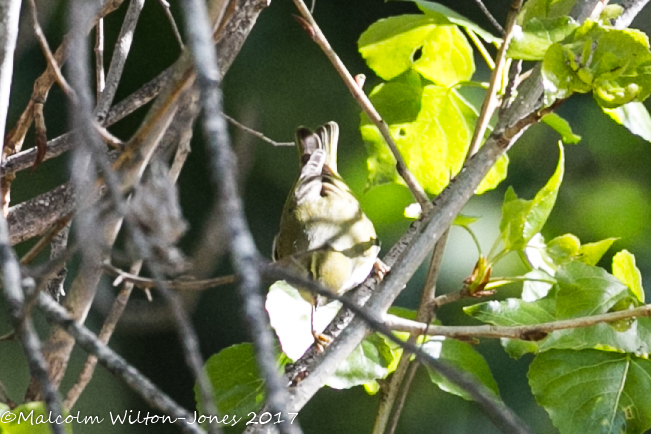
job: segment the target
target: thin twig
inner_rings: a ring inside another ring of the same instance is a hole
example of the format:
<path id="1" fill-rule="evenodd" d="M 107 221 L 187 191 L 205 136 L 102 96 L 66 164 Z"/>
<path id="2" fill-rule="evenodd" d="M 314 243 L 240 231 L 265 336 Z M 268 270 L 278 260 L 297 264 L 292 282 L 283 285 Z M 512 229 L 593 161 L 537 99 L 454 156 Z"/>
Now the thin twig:
<path id="1" fill-rule="evenodd" d="M 504 338 L 536 341 L 544 338 L 553 331 L 590 327 L 602 323 L 607 323 L 634 318 L 651 316 L 651 304 L 631 309 L 596 315 L 522 326 L 496 326 L 492 325 L 472 326 L 440 326 L 409 320 L 391 315 L 387 315 L 384 322 L 391 330 L 404 332 L 417 333 L 430 336 L 441 336 L 466 340 L 478 338 L 488 338 L 497 339 Z"/>
<path id="2" fill-rule="evenodd" d="M 33 92 L 27 105 L 16 124 L 8 134 L 3 151 L 3 160 L 21 150 L 24 139 L 27 132 L 33 121 L 34 110 L 34 106 L 36 102 L 44 103 L 51 87 L 56 80 L 55 73 L 49 63 L 47 68 L 35 82 Z M 93 20 L 83 24 L 85 35 L 89 32 L 96 21 L 117 9 L 124 0 L 105 0 L 99 9 L 98 13 Z M 70 33 L 63 37 L 63 41 L 54 54 L 56 65 L 62 66 L 67 55 Z M 8 208 L 11 183 L 15 177 L 13 174 L 3 174 L 2 183 L 3 205 Z"/>
<path id="3" fill-rule="evenodd" d="M 507 17 L 506 30 L 502 44 L 498 51 L 495 63 L 495 67 L 492 72 L 489 84 L 489 88 L 483 102 L 479 117 L 477 121 L 471 142 L 467 154 L 468 158 L 474 155 L 479 148 L 491 118 L 497 106 L 499 99 L 497 94 L 502 82 L 505 67 L 507 60 L 506 53 L 509 43 L 513 36 L 513 31 L 517 16 L 522 6 L 523 0 L 513 0 Z M 482 5 L 481 1 L 477 0 Z"/>
<path id="4" fill-rule="evenodd" d="M 95 65 L 96 87 L 96 100 L 99 100 L 100 96 L 104 89 L 105 85 L 104 55 L 104 19 L 100 18 L 97 23 L 96 28 L 96 40 L 94 49 L 95 55 Z"/>
<path id="5" fill-rule="evenodd" d="M 311 37 L 323 51 L 343 80 L 355 99 L 374 125 L 378 128 L 396 160 L 396 168 L 398 173 L 404 180 L 410 191 L 425 213 L 432 209 L 432 205 L 425 192 L 408 168 L 389 130 L 388 126 L 377 111 L 363 90 L 356 82 L 341 60 L 332 48 L 317 24 L 303 0 L 293 0 L 304 21 L 298 21 L 308 30 Z"/>
<path id="6" fill-rule="evenodd" d="M 185 48 L 182 38 L 175 20 L 171 12 L 170 8 L 170 4 L 165 0 L 158 0 L 163 8 L 166 15 L 171 26 L 175 37 L 181 49 Z"/>
<path id="7" fill-rule="evenodd" d="M 499 33 L 503 35 L 505 34 L 505 30 L 495 18 L 484 4 L 482 0 L 474 0 L 477 5 L 484 14 L 488 19 L 495 29 L 497 29 Z"/>
<path id="8" fill-rule="evenodd" d="M 126 307 L 134 285 L 126 281 L 117 295 L 109 313 L 106 318 L 98 336 L 98 340 L 103 344 L 107 345 L 120 318 Z M 64 404 L 67 409 L 72 409 L 93 376 L 98 360 L 97 356 L 91 353 L 88 357 L 82 370 L 79 375 L 76 383 L 69 390 Z M 139 261 L 130 268 L 131 273 L 139 273 L 143 261 Z"/>
<path id="9" fill-rule="evenodd" d="M 615 21 L 613 24 L 614 27 L 618 29 L 623 29 L 627 27 L 631 24 L 633 20 L 650 0 L 623 0 L 621 4 L 623 10 L 621 14 Z"/>
<path id="10" fill-rule="evenodd" d="M 56 81 L 69 98 L 73 101 L 75 100 L 75 94 L 73 89 L 69 85 L 65 79 L 55 58 L 49 47 L 47 40 L 39 24 L 36 5 L 34 0 L 29 1 L 31 11 L 31 15 L 35 34 L 47 61 L 49 68 L 52 68 Z"/>
<path id="11" fill-rule="evenodd" d="M 222 94 L 219 86 L 221 77 L 212 41 L 212 32 L 205 3 L 201 0 L 192 0 L 184 3 L 186 33 L 197 76 L 204 116 L 203 129 L 209 150 L 212 178 L 215 185 L 216 197 L 227 219 L 233 265 L 240 280 L 239 289 L 243 301 L 246 320 L 250 327 L 256 351 L 256 358 L 265 384 L 267 402 L 273 413 L 286 414 L 287 392 L 278 373 L 275 361 L 275 340 L 269 324 L 269 318 L 265 310 L 260 275 L 257 266 L 258 254 L 244 216 L 243 205 L 237 190 L 237 179 L 235 171 L 235 157 L 231 147 L 226 122 L 222 116 Z M 279 427 L 282 433 L 300 433 L 298 425 L 283 423 Z"/>
<path id="12" fill-rule="evenodd" d="M 123 381 L 152 407 L 157 409 L 175 418 L 175 422 L 182 427 L 185 432 L 201 434 L 206 433 L 195 424 L 189 424 L 194 418 L 188 411 L 181 407 L 140 372 L 98 339 L 96 335 L 91 332 L 85 327 L 74 320 L 64 308 L 55 302 L 45 294 L 41 293 L 38 300 L 39 307 L 50 321 L 66 330 L 85 351 L 96 356 L 100 364 Z"/>
<path id="13" fill-rule="evenodd" d="M 294 142 L 277 142 L 267 137 L 263 134 L 242 124 L 224 113 L 222 113 L 223 117 L 229 122 L 244 131 L 272 145 L 276 147 L 290 147 L 295 146 Z"/>
<path id="14" fill-rule="evenodd" d="M 144 4 L 144 0 L 131 0 L 116 42 L 106 78 L 105 86 L 96 104 L 95 113 L 97 120 L 101 123 L 104 121 L 113 101 L 124 67 L 128 54 L 130 50 L 136 25 Z"/>
<path id="15" fill-rule="evenodd" d="M 233 275 L 229 275 L 210 279 L 200 280 L 176 280 L 164 281 L 163 283 L 171 289 L 178 290 L 197 291 L 201 291 L 219 286 L 235 283 L 237 278 Z M 129 283 L 141 288 L 154 288 L 160 283 L 153 279 L 146 278 L 130 273 L 124 271 L 108 263 L 103 263 L 104 270 L 110 275 L 117 278 L 113 283 L 115 287 L 123 282 Z"/>
<path id="16" fill-rule="evenodd" d="M 378 412 L 378 420 L 386 425 L 387 419 L 391 414 L 391 421 L 387 433 L 390 434 L 394 432 L 401 414 L 404 403 L 418 364 L 416 363 L 411 363 L 409 357 L 402 357 L 397 370 L 390 383 L 385 408 L 386 414 L 380 416 L 381 411 Z M 417 312 L 416 317 L 417 321 L 429 324 L 434 319 L 434 311 L 432 308 L 432 303 L 435 298 L 436 292 L 436 285 L 440 271 L 444 252 L 447 241 L 449 229 L 435 245 L 427 275 L 425 284 Z M 411 333 L 408 341 L 415 345 L 420 334 L 419 333 Z M 385 427 L 381 424 L 375 432 L 381 434 L 385 432 Z"/>
<path id="17" fill-rule="evenodd" d="M 70 225 L 69 224 L 59 231 L 50 244 L 50 260 L 53 261 L 63 256 L 67 255 L 68 242 Z M 54 300 L 59 301 L 60 296 L 65 295 L 64 287 L 63 285 L 67 276 L 68 271 L 65 262 L 54 277 L 49 279 L 47 283 L 47 292 L 51 295 Z"/>

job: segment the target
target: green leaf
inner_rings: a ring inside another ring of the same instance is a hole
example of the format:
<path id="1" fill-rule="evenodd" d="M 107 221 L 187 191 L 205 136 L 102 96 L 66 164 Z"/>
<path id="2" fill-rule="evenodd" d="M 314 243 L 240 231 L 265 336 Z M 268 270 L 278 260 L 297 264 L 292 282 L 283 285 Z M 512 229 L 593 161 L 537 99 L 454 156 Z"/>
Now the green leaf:
<path id="1" fill-rule="evenodd" d="M 435 2 L 416 0 L 403 0 L 415 3 L 426 16 L 435 16 L 439 14 L 444 16 L 451 22 L 467 29 L 475 33 L 488 43 L 501 44 L 502 39 L 493 35 L 462 15 L 445 6 Z"/>
<path id="2" fill-rule="evenodd" d="M 376 334 L 371 334 L 347 357 L 345 361 L 339 364 L 335 373 L 325 383 L 330 387 L 336 389 L 343 389 L 366 384 L 378 379 L 385 378 L 389 373 L 389 367 L 395 359 L 391 349 L 381 337 Z"/>
<path id="3" fill-rule="evenodd" d="M 524 249 L 527 244 L 543 227 L 554 205 L 563 176 L 564 170 L 564 156 L 563 147 L 559 143 L 560 153 L 557 169 L 547 183 L 536 195 L 533 200 L 518 199 L 511 186 L 506 192 L 502 210 L 502 219 L 500 225 L 500 229 L 505 248 L 510 251 L 516 251 Z"/>
<path id="4" fill-rule="evenodd" d="M 651 427 L 651 402 L 649 392 L 651 385 L 651 362 L 626 354 L 608 353 L 588 350 L 586 351 L 549 351 L 536 356 L 529 369 L 529 382 L 537 402 L 544 407 L 549 414 L 554 424 L 562 434 L 587 433 L 642 433 Z"/>
<path id="5" fill-rule="evenodd" d="M 579 261 L 589 265 L 596 265 L 617 238 L 610 238 L 595 242 L 581 245 L 580 241 L 574 234 L 565 234 L 550 240 L 546 245 L 541 235 L 537 234 L 528 244 L 525 250 L 528 259 L 533 268 L 543 270 L 550 274 L 554 274 L 557 267 L 572 261 Z"/>
<path id="6" fill-rule="evenodd" d="M 475 191 L 475 194 L 480 195 L 487 191 L 494 189 L 498 185 L 506 178 L 509 161 L 507 154 L 503 154 L 497 161 L 493 167 L 489 171 L 479 185 Z"/>
<path id="7" fill-rule="evenodd" d="M 428 15 L 404 15 L 382 19 L 371 25 L 360 37 L 358 44 L 359 51 L 369 66 L 377 75 L 386 80 L 390 80 L 410 69 L 417 71 L 428 79 L 442 86 L 449 87 L 471 78 L 475 70 L 472 49 L 459 28 L 442 15 L 438 14 Z"/>
<path id="8" fill-rule="evenodd" d="M 507 56 L 511 58 L 536 61 L 542 60 L 547 50 L 551 44 L 562 41 L 574 32 L 578 25 L 574 19 L 568 16 L 563 16 L 555 18 L 539 18 L 535 17 L 526 22 L 523 27 L 515 27 L 513 38 L 508 48 Z"/>
<path id="9" fill-rule="evenodd" d="M 624 126 L 632 133 L 641 137 L 645 140 L 651 143 L 651 117 L 644 104 L 637 102 L 632 102 L 613 109 L 603 109 L 605 113 L 609 115 L 614 121 Z"/>
<path id="10" fill-rule="evenodd" d="M 574 234 L 567 234 L 560 236 L 553 239 L 548 242 L 546 251 L 557 266 L 573 260 L 578 256 L 581 245 L 580 244 L 580 240 Z"/>
<path id="11" fill-rule="evenodd" d="M 619 302 L 631 296 L 630 290 L 616 278 L 601 268 L 574 261 L 560 267 L 555 274 L 558 284 L 556 312 L 558 319 L 565 319 L 606 313 Z"/>
<path id="12" fill-rule="evenodd" d="M 549 113 L 542 118 L 542 122 L 549 126 L 561 135 L 561 139 L 563 143 L 568 144 L 576 144 L 581 140 L 581 136 L 575 134 L 572 130 L 570 125 L 566 120 L 555 113 Z"/>
<path id="13" fill-rule="evenodd" d="M 45 406 L 44 402 L 38 401 L 36 402 L 30 402 L 20 405 L 8 412 L 11 415 L 5 415 L 0 421 L 0 433 L 5 434 L 49 434 L 52 432 L 50 423 L 48 423 L 50 416 L 48 411 Z M 64 419 L 60 421 L 64 426 L 65 433 L 73 433 L 71 423 L 64 423 L 67 412 L 63 414 Z M 0 416 L 7 411 L 0 408 Z"/>
<path id="14" fill-rule="evenodd" d="M 516 20 L 517 24 L 522 25 L 534 19 L 553 19 L 569 15 L 576 0 L 529 0 L 524 5 Z"/>
<path id="15" fill-rule="evenodd" d="M 244 343 L 231 346 L 210 357 L 205 364 L 204 368 L 212 385 L 215 403 L 220 414 L 232 414 L 245 415 L 253 411 L 259 411 L 265 400 L 264 381 L 260 376 L 255 357 L 253 345 L 249 343 Z M 197 385 L 195 385 L 195 397 L 197 404 L 197 408 L 202 409 L 202 397 Z"/>
<path id="16" fill-rule="evenodd" d="M 544 299 L 533 302 L 525 302 L 519 299 L 510 298 L 503 301 L 491 301 L 464 307 L 463 309 L 465 313 L 483 322 L 499 326 L 515 326 L 536 324 L 555 321 L 557 319 L 555 313 L 555 300 Z"/>
<path id="17" fill-rule="evenodd" d="M 651 351 L 651 318 L 639 318 L 609 323 L 602 323 L 587 327 L 555 331 L 544 340 L 539 342 L 537 351 L 542 352 L 554 349 L 562 349 L 581 350 L 594 349 L 602 351 L 631 353 L 641 357 L 648 358 Z"/>
<path id="18" fill-rule="evenodd" d="M 473 107 L 454 90 L 434 85 L 427 85 L 421 88 L 416 74 L 412 72 L 403 75 L 395 80 L 376 87 L 370 94 L 370 99 L 389 125 L 391 133 L 408 167 L 426 191 L 431 194 L 438 194 L 446 187 L 451 176 L 457 174 L 463 165 L 477 116 Z M 395 161 L 380 133 L 364 114 L 362 117 L 360 130 L 367 147 L 369 176 L 367 188 L 389 182 L 402 182 L 395 171 Z M 403 111 L 401 107 L 417 107 L 421 107 L 416 118 L 412 119 L 413 112 L 407 110 Z M 422 92 L 421 104 L 404 102 L 413 98 L 418 92 Z"/>
<path id="19" fill-rule="evenodd" d="M 293 361 L 298 360 L 315 341 L 311 331 L 312 306 L 306 301 L 295 288 L 283 281 L 278 281 L 271 286 L 268 293 L 265 307 L 269 315 L 271 325 L 279 339 L 283 352 Z M 333 302 L 317 308 L 314 314 L 314 329 L 317 333 L 321 333 L 338 312 L 341 306 L 340 302 Z"/>
<path id="20" fill-rule="evenodd" d="M 462 214 L 458 214 L 455 218 L 453 222 L 453 225 L 460 226 L 468 226 L 473 223 L 480 219 L 480 217 L 466 215 Z"/>
<path id="21" fill-rule="evenodd" d="M 514 339 L 510 339 L 502 338 L 501 343 L 505 351 L 511 358 L 515 359 L 519 359 L 526 354 L 533 354 L 538 353 L 539 343 L 534 341 L 526 341 Z"/>
<path id="22" fill-rule="evenodd" d="M 614 108 L 634 101 L 643 102 L 651 93 L 651 55 L 647 36 L 642 32 L 632 29 L 619 30 L 588 20 L 576 30 L 572 37 L 560 44 L 552 44 L 543 58 L 542 73 L 543 83 L 545 90 L 545 104 L 550 105 L 555 99 L 566 98 L 574 92 L 585 93 L 591 91 L 601 107 Z"/>
<path id="23" fill-rule="evenodd" d="M 597 242 L 584 244 L 580 247 L 578 260 L 589 265 L 596 265 L 607 251 L 618 238 L 608 238 Z"/>
<path id="24" fill-rule="evenodd" d="M 423 351 L 435 358 L 447 363 L 468 374 L 484 386 L 497 397 L 499 398 L 499 390 L 488 365 L 483 357 L 475 351 L 473 347 L 467 343 L 452 339 L 446 339 L 442 341 L 436 340 L 430 340 L 423 345 Z M 472 400 L 472 398 L 467 392 L 448 380 L 437 372 L 428 368 L 429 375 L 432 382 L 437 385 L 443 390 L 461 397 L 467 400 Z"/>
<path id="25" fill-rule="evenodd" d="M 621 5 L 614 4 L 610 4 L 605 6 L 601 13 L 599 18 L 602 23 L 607 24 L 612 21 L 616 19 L 621 15 L 624 10 Z"/>
<path id="26" fill-rule="evenodd" d="M 639 269 L 637 268 L 634 255 L 626 250 L 622 250 L 613 257 L 613 262 L 612 267 L 613 271 L 613 275 L 623 283 L 627 285 L 640 303 L 644 303 L 645 294 L 642 285 L 642 277 Z"/>

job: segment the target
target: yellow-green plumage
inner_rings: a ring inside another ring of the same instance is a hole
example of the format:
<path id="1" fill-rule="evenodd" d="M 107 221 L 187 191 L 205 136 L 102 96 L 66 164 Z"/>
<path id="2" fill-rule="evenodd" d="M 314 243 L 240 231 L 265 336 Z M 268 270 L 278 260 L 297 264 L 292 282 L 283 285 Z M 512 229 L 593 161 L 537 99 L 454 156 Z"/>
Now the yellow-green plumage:
<path id="1" fill-rule="evenodd" d="M 301 173 L 286 201 L 281 219 L 280 230 L 274 244 L 274 260 L 284 263 L 298 274 L 316 281 L 338 294 L 342 294 L 362 282 L 370 273 L 379 251 L 376 233 L 372 223 L 362 211 L 359 203 L 338 173 L 336 161 L 338 134 L 338 124 L 330 121 L 313 132 L 305 128 L 299 128 L 296 134 L 296 140 L 301 168 Z M 329 302 L 324 296 L 317 297 L 310 292 L 299 288 L 302 296 L 314 306 L 320 306 Z"/>

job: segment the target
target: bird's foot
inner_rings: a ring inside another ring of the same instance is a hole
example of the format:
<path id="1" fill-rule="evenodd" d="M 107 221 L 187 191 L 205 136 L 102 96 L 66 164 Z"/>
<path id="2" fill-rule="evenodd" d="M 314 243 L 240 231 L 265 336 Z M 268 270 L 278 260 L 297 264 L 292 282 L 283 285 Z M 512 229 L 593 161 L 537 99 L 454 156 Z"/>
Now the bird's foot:
<path id="1" fill-rule="evenodd" d="M 392 269 L 380 259 L 378 258 L 375 262 L 373 266 L 373 270 L 374 269 L 376 274 L 380 280 L 384 280 L 385 275 Z"/>
<path id="2" fill-rule="evenodd" d="M 312 334 L 314 338 L 314 342 L 318 353 L 323 353 L 325 349 L 333 340 L 333 338 L 327 335 L 318 333 L 312 330 Z"/>

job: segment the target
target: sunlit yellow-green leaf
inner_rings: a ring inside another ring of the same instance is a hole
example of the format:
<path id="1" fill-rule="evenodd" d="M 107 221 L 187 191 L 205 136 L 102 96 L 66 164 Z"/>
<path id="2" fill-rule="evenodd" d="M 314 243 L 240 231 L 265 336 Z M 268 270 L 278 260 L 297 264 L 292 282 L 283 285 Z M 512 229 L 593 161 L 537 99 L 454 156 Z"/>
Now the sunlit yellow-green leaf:
<path id="1" fill-rule="evenodd" d="M 428 15 L 403 15 L 380 20 L 369 27 L 360 37 L 358 43 L 359 51 L 372 69 L 385 80 L 390 80 L 410 69 L 417 71 L 430 81 L 445 87 L 450 87 L 461 81 L 469 80 L 475 70 L 472 49 L 464 35 L 457 26 L 440 14 L 430 14 Z"/>
<path id="2" fill-rule="evenodd" d="M 389 125 L 390 131 L 406 164 L 428 194 L 439 194 L 447 185 L 451 177 L 457 174 L 464 163 L 477 115 L 475 110 L 456 90 L 430 84 L 423 86 L 417 73 L 410 71 L 391 81 L 378 86 L 370 93 L 370 98 L 380 113 Z M 367 188 L 389 182 L 402 182 L 395 169 L 395 160 L 379 131 L 366 116 L 362 115 L 360 131 L 367 146 L 368 156 L 367 162 L 369 173 Z M 506 175 L 507 158 L 502 158 L 488 176 L 477 191 L 485 191 L 495 187 Z"/>
<path id="3" fill-rule="evenodd" d="M 445 16 L 449 21 L 467 29 L 475 33 L 487 42 L 497 44 L 501 43 L 501 38 L 495 36 L 482 28 L 462 15 L 447 7 L 436 2 L 417 0 L 405 0 L 415 3 L 421 11 L 428 15 L 440 14 Z"/>
<path id="4" fill-rule="evenodd" d="M 576 144 L 581 140 L 581 136 L 578 135 L 573 132 L 569 122 L 568 122 L 556 113 L 549 113 L 542 118 L 542 122 L 549 126 L 561 135 L 561 139 L 563 143 L 568 144 Z"/>
<path id="5" fill-rule="evenodd" d="M 613 275 L 629 287 L 640 303 L 644 303 L 645 296 L 643 287 L 642 286 L 642 277 L 640 271 L 637 267 L 634 255 L 626 250 L 622 250 L 613 257 Z"/>
<path id="6" fill-rule="evenodd" d="M 571 17 L 565 16 L 555 18 L 533 18 L 525 23 L 523 27 L 517 26 L 515 28 L 512 41 L 508 48 L 507 54 L 510 58 L 529 60 L 541 60 L 544 56 L 551 44 L 562 41 L 572 33 L 579 26 Z"/>
<path id="7" fill-rule="evenodd" d="M 512 188 L 508 189 L 505 195 L 502 210 L 502 219 L 499 227 L 506 250 L 516 251 L 524 249 L 527 244 L 543 227 L 555 203 L 564 172 L 564 153 L 562 145 L 559 145 L 560 153 L 558 165 L 555 172 L 544 187 L 537 193 L 533 200 L 519 199 Z"/>

